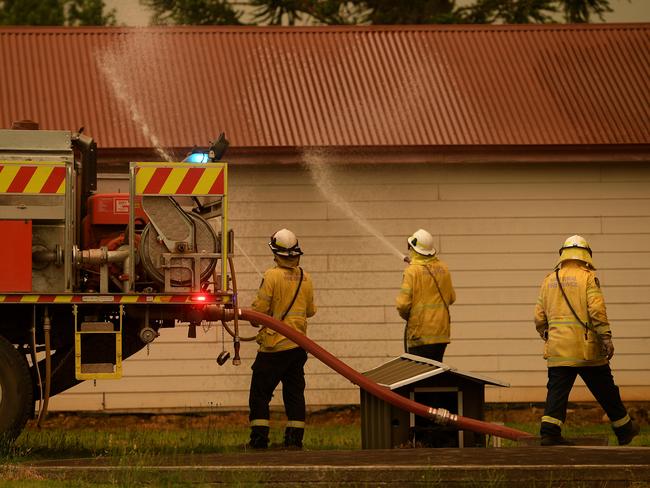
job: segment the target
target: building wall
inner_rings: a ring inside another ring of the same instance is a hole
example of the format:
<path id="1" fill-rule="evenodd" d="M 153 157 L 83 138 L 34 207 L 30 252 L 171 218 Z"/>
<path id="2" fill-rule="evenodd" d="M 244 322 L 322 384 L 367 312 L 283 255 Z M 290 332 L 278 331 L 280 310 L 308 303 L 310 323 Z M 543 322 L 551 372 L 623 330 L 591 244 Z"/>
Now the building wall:
<path id="1" fill-rule="evenodd" d="M 403 352 L 403 324 L 393 306 L 404 266 L 398 254 L 406 251 L 406 237 L 421 226 L 435 235 L 440 257 L 449 264 L 458 302 L 452 306 L 452 341 L 445 356 L 447 364 L 511 383 L 511 388 L 487 388 L 486 399 L 493 402 L 540 402 L 545 398 L 546 369 L 532 319 L 539 284 L 556 262 L 559 248 L 566 237 L 578 233 L 589 239 L 608 307 L 616 351 L 611 366 L 626 401 L 650 399 L 650 201 L 650 166 L 611 164 L 607 165 L 565 164 L 322 166 L 230 166 L 230 221 L 236 233 L 236 265 L 241 304 L 249 305 L 260 282 L 260 273 L 273 263 L 267 242 L 273 231 L 286 226 L 298 234 L 305 255 L 301 263 L 314 280 L 318 313 L 310 322 L 308 333 L 319 344 L 359 371 L 367 370 Z M 52 399 L 53 409 L 246 409 L 254 342 L 242 345 L 242 366 L 218 366 L 214 360 L 221 350 L 221 331 L 214 327 L 188 340 L 186 328 L 166 329 L 152 345 L 124 363 L 125 377 L 119 381 L 88 382 Z M 307 365 L 307 402 L 310 407 L 359 402 L 359 389 L 312 357 Z M 128 191 L 125 180 L 101 180 L 100 189 Z M 575 401 L 593 400 L 579 379 L 570 398 Z M 362 216 L 387 242 L 375 236 L 350 216 Z M 252 335 L 256 331 L 245 322 L 242 335 Z M 276 394 L 274 404 L 280 405 L 281 395 Z"/>

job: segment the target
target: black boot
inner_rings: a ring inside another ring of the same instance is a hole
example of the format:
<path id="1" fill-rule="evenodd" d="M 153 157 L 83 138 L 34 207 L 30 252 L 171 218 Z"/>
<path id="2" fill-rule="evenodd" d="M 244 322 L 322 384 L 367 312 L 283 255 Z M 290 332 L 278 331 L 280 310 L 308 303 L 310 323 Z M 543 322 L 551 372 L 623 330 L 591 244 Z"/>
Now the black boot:
<path id="1" fill-rule="evenodd" d="M 574 443 L 562 437 L 561 432 L 561 426 L 548 422 L 542 421 L 540 430 L 541 440 L 541 446 L 554 446 L 563 445 L 568 446 L 575 445 Z"/>
<path id="2" fill-rule="evenodd" d="M 637 436 L 640 432 L 640 426 L 631 420 L 619 428 L 614 428 L 614 431 L 617 437 L 619 445 L 626 445 L 630 443 L 636 435 Z"/>
<path id="3" fill-rule="evenodd" d="M 566 439 L 560 435 L 555 436 L 543 435 L 541 438 L 541 446 L 556 446 L 560 445 L 569 446 L 575 445 L 575 443 Z"/>
<path id="4" fill-rule="evenodd" d="M 284 444 L 285 448 L 302 449 L 303 445 L 302 443 L 304 434 L 304 428 L 292 427 L 288 427 L 285 429 L 284 440 Z"/>
<path id="5" fill-rule="evenodd" d="M 250 440 L 246 447 L 252 449 L 264 449 L 268 448 L 269 440 L 269 434 L 270 428 L 267 426 L 253 426 L 251 429 Z"/>

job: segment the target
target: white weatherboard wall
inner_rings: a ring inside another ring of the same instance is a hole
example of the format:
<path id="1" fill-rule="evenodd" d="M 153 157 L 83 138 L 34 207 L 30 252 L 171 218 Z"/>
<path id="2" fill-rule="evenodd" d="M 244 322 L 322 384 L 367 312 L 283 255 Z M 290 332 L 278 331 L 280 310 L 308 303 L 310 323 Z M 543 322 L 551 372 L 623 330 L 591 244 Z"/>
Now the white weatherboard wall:
<path id="1" fill-rule="evenodd" d="M 332 166 L 334 188 L 364 217 L 404 253 L 406 236 L 421 227 L 434 233 L 441 258 L 449 264 L 458 299 L 452 310 L 452 340 L 444 359 L 453 366 L 509 382 L 512 388 L 487 388 L 487 400 L 501 402 L 539 402 L 545 399 L 546 369 L 532 319 L 539 283 L 555 264 L 563 239 L 578 232 L 590 241 L 612 324 L 616 353 L 611 365 L 625 401 L 650 400 L 650 171 L 648 165 L 586 164 L 523 164 Z M 230 166 L 230 219 L 239 246 L 252 258 L 250 263 L 237 248 L 236 265 L 241 304 L 249 305 L 260 280 L 258 272 L 273 264 L 267 241 L 272 232 L 285 226 L 296 232 L 305 254 L 301 264 L 313 277 L 319 311 L 309 324 L 308 335 L 357 370 L 365 371 L 401 353 L 403 325 L 393 306 L 404 266 L 391 250 L 353 221 L 319 191 L 306 168 L 299 166 Z M 53 409 L 246 409 L 251 365 L 256 351 L 252 342 L 242 346 L 242 366 L 215 364 L 222 334 L 212 327 L 206 334 L 199 329 L 197 339 L 186 339 L 187 329 L 165 329 L 155 343 L 124 363 L 124 379 L 117 381 L 86 382 L 51 400 Z M 307 364 L 307 402 L 310 407 L 359 402 L 359 389 L 312 357 Z M 593 400 L 579 379 L 570 399 L 574 401 Z M 125 180 L 102 180 L 103 191 L 127 190 Z M 254 334 L 254 329 L 244 322 L 243 335 Z M 277 392 L 273 402 L 280 406 L 282 396 Z"/>

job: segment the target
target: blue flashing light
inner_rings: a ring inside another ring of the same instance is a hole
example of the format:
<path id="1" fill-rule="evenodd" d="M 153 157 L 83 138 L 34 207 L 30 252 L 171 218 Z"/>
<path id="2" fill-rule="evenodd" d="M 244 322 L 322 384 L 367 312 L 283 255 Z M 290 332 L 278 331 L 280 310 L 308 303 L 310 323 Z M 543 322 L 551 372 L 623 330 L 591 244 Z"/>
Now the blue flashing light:
<path id="1" fill-rule="evenodd" d="M 184 159 L 184 162 L 197 163 L 207 163 L 211 160 L 210 159 L 208 154 L 203 152 L 194 152 L 196 153 L 192 153 Z"/>

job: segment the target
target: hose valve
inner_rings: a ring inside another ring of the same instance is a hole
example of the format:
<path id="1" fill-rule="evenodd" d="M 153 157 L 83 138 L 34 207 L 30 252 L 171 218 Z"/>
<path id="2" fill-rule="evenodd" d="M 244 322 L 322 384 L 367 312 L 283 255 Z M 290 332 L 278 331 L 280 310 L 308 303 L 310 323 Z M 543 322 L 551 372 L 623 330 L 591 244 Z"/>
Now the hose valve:
<path id="1" fill-rule="evenodd" d="M 141 328 L 138 335 L 140 339 L 144 344 L 148 344 L 152 342 L 159 336 L 159 333 L 154 329 L 148 326 Z"/>

